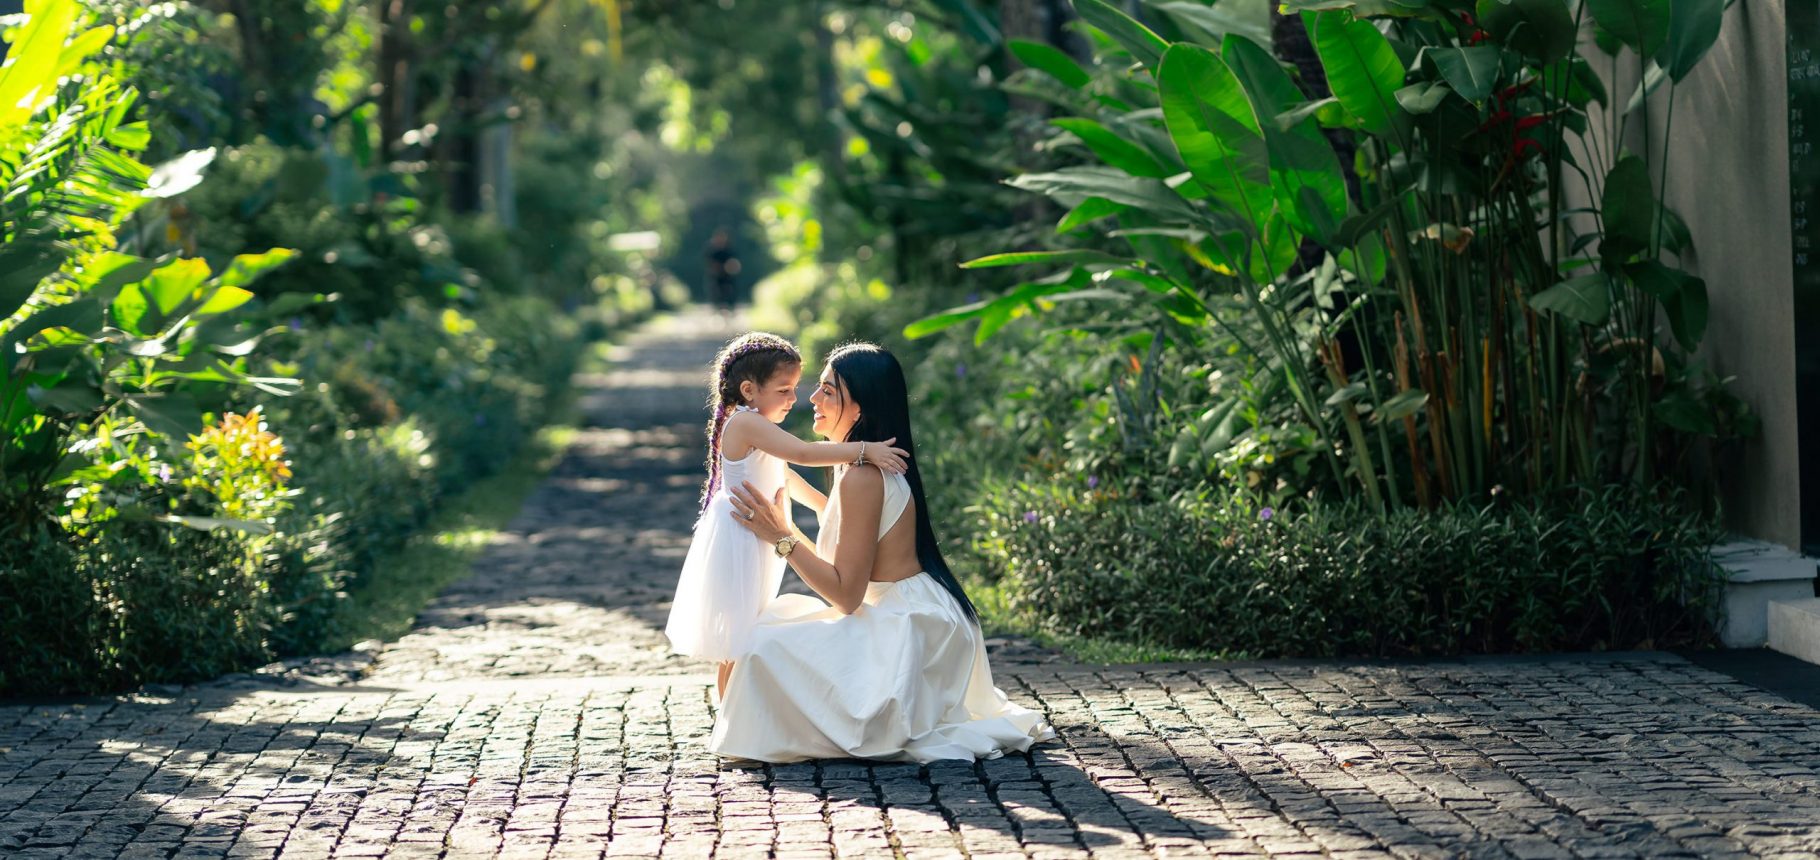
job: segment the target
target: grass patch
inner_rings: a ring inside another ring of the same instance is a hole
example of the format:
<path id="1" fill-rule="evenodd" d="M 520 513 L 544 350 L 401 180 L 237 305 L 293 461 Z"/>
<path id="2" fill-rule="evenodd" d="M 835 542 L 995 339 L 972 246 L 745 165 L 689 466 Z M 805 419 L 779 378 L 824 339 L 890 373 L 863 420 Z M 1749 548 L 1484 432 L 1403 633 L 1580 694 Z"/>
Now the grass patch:
<path id="1" fill-rule="evenodd" d="M 372 639 L 390 642 L 409 632 L 422 608 L 451 584 L 467 576 L 475 559 L 484 551 L 495 534 L 509 524 L 561 454 L 576 428 L 566 423 L 543 428 L 532 443 L 495 475 L 479 482 L 448 501 L 423 529 L 398 550 L 377 562 L 369 580 L 349 592 L 336 626 L 338 634 L 323 644 L 322 653 L 345 651 L 360 641 Z"/>
<path id="2" fill-rule="evenodd" d="M 1169 662 L 1202 662 L 1251 659 L 1251 655 L 1238 652 L 1166 647 L 1161 645 L 1130 643 L 1110 638 L 1060 634 L 1044 630 L 1011 608 L 1006 586 L 1002 583 L 987 583 L 977 579 L 967 584 L 967 592 L 979 613 L 982 629 L 988 636 L 1011 635 L 1028 638 L 1040 647 L 1058 650 L 1077 662 L 1113 664 Z"/>
<path id="3" fill-rule="evenodd" d="M 577 391 L 571 386 L 560 394 L 550 410 L 550 418 L 534 439 L 497 473 L 447 500 L 426 526 L 396 551 L 379 561 L 365 583 L 349 591 L 336 623 L 337 634 L 317 649 L 320 653 L 339 653 L 364 640 L 394 641 L 409 632 L 423 607 L 453 583 L 467 576 L 494 536 L 517 516 L 527 498 L 541 483 L 578 431 L 580 420 Z M 610 344 L 602 342 L 591 346 L 576 373 L 597 372 L 607 367 L 606 352 Z"/>

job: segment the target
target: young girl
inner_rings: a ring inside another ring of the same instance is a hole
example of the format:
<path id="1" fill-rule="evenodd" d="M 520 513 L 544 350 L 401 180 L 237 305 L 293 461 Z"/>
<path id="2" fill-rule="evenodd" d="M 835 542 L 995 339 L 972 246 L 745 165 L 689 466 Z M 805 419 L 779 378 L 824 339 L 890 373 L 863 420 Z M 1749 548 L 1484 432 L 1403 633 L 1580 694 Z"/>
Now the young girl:
<path id="1" fill-rule="evenodd" d="M 665 632 L 676 653 L 720 661 L 718 687 L 723 692 L 734 661 L 745 652 L 749 631 L 766 604 L 777 594 L 786 563 L 776 550 L 730 520 L 728 489 L 749 482 L 768 499 L 787 484 L 792 498 L 819 509 L 824 498 L 785 464 L 820 466 L 871 462 L 890 474 L 905 471 L 905 452 L 890 446 L 896 438 L 880 443 L 806 442 L 778 427 L 794 405 L 802 371 L 801 355 L 790 342 L 774 335 L 756 332 L 740 336 L 723 348 L 713 364 L 710 400 L 708 476 L 702 499 L 702 513 L 696 525 Z"/>

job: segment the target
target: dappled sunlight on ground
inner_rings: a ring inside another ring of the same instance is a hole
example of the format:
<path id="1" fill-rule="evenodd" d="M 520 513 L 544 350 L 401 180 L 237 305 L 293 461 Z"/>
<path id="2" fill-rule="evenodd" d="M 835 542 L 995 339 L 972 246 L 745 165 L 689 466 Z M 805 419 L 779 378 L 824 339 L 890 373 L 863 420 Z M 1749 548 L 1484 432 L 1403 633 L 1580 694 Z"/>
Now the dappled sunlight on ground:
<path id="1" fill-rule="evenodd" d="M 247 677 L 117 699 L 0 706 L 0 854 L 7 856 L 600 856 L 1007 857 L 1322 856 L 1336 858 L 1763 856 L 1812 857 L 1820 850 L 1820 713 L 1664 653 L 1421 662 L 1312 662 L 1092 667 L 1045 655 L 997 661 L 998 681 L 1014 699 L 1047 712 L 1061 739 L 999 760 L 924 766 L 843 761 L 743 768 L 710 756 L 712 666 L 670 655 L 660 632 L 697 508 L 703 411 L 698 373 L 729 328 L 705 314 L 684 314 L 641 331 L 618 354 L 619 368 L 582 380 L 587 427 L 511 526 L 493 538 L 468 578 L 448 589 L 361 677 L 339 685 L 282 685 Z"/>

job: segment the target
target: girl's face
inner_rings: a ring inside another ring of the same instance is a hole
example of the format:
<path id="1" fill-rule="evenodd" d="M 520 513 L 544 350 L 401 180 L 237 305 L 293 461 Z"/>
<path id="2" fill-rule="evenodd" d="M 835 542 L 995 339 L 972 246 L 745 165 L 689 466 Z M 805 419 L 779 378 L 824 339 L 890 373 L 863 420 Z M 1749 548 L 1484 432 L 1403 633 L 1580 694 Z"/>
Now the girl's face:
<path id="1" fill-rule="evenodd" d="M 814 411 L 813 431 L 827 439 L 836 440 L 844 439 L 859 419 L 858 408 L 852 404 L 845 384 L 834 373 L 831 365 L 824 368 L 815 391 L 810 398 Z"/>
<path id="2" fill-rule="evenodd" d="M 777 423 L 783 422 L 797 401 L 797 390 L 802 374 L 802 367 L 799 363 L 780 366 L 762 386 L 750 380 L 741 383 L 741 392 L 747 404 L 768 420 Z"/>

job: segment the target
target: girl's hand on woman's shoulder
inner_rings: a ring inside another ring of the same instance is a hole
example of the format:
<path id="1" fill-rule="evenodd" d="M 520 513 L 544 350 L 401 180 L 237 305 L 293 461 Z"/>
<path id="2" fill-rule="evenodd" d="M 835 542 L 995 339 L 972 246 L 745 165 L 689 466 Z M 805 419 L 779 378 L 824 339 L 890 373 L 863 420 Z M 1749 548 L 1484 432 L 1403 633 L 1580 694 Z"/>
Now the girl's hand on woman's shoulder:
<path id="1" fill-rule="evenodd" d="M 909 452 L 893 446 L 894 438 L 877 443 L 868 443 L 865 452 L 865 462 L 875 465 L 887 474 L 904 474 L 908 467 Z"/>

